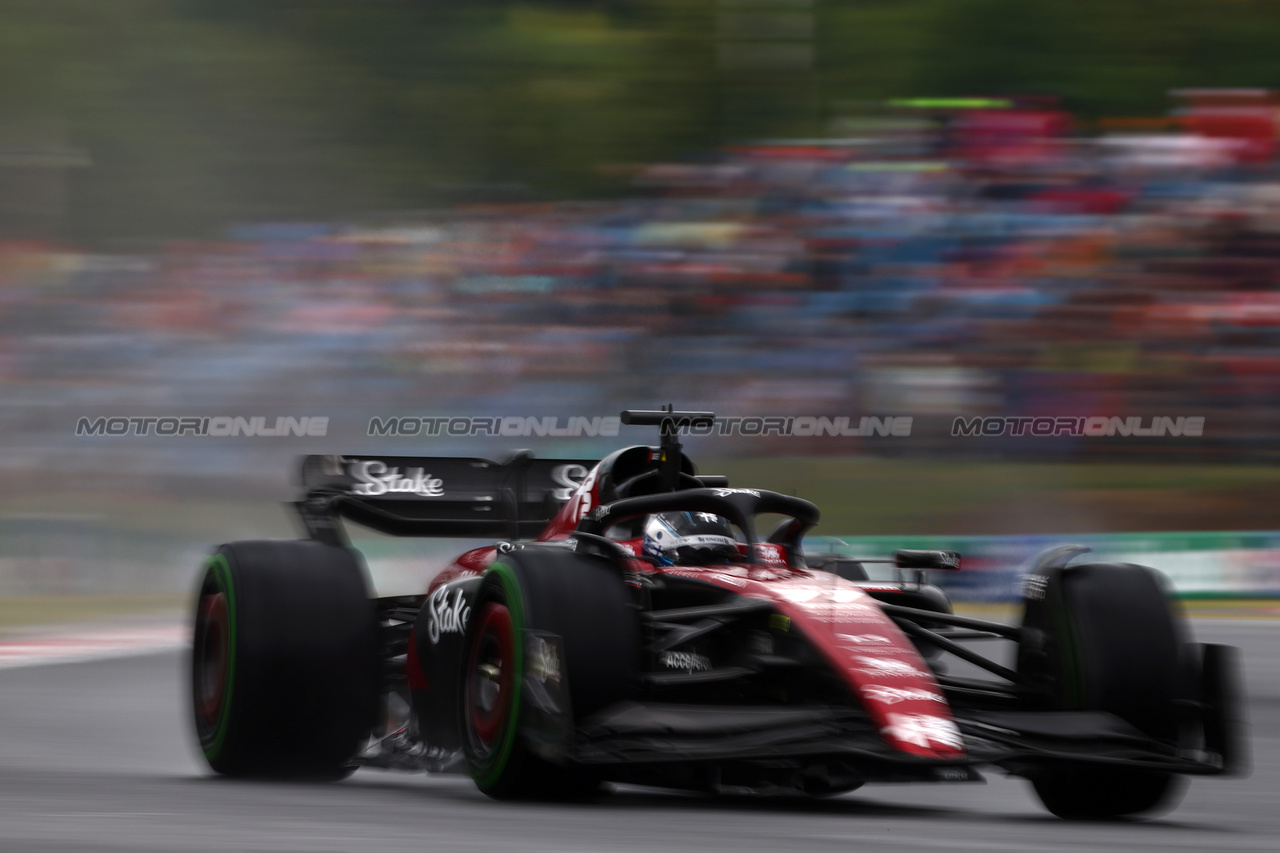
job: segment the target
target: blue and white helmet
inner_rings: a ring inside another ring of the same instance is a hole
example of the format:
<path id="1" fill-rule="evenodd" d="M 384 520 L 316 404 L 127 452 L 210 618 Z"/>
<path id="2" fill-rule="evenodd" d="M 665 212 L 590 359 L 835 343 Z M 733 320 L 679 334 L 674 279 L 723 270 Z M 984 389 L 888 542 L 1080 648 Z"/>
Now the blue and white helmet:
<path id="1" fill-rule="evenodd" d="M 643 550 L 645 555 L 654 558 L 662 565 L 712 565 L 739 561 L 741 557 L 730 524 L 723 517 L 710 513 L 670 512 L 650 516 L 645 524 Z"/>

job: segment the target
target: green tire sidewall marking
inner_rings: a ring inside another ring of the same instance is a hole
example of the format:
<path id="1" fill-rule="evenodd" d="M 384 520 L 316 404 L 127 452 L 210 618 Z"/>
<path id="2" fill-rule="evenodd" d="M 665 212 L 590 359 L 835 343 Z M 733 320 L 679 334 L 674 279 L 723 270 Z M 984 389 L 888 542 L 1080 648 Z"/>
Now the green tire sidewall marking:
<path id="1" fill-rule="evenodd" d="M 523 683 L 524 623 L 523 603 L 518 580 L 512 568 L 507 563 L 493 563 L 485 575 L 485 580 L 493 576 L 501 586 L 505 594 L 513 628 L 512 646 L 513 668 L 511 703 L 508 712 L 507 725 L 495 758 L 473 769 L 473 778 L 477 785 L 483 789 L 491 788 L 500 780 L 510 761 L 518 732 Z"/>
<path id="2" fill-rule="evenodd" d="M 237 642 L 237 610 L 231 572 L 226 556 L 220 553 L 210 558 L 207 567 L 208 576 L 212 578 L 218 590 L 226 595 L 228 603 L 228 660 L 225 691 L 220 715 L 212 741 L 202 749 L 206 759 L 211 762 L 217 760 L 225 746 L 236 678 Z"/>

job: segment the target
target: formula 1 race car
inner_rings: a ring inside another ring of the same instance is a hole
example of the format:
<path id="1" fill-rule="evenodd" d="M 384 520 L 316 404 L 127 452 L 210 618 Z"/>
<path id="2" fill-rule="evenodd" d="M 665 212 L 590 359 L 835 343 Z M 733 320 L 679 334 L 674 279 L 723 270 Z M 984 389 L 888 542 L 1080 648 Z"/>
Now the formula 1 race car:
<path id="1" fill-rule="evenodd" d="M 228 776 L 340 779 L 359 767 L 468 772 L 481 791 L 495 798 L 577 797 L 594 792 L 605 781 L 714 792 L 831 795 L 872 782 L 978 781 L 982 765 L 1027 778 L 1049 811 L 1066 818 L 1106 818 L 1151 812 L 1174 802 L 1183 776 L 1244 772 L 1235 649 L 1194 643 L 1155 571 L 1131 564 L 1076 563 L 1081 548 L 1060 548 L 1043 556 L 1027 577 L 1020 625 L 960 617 L 926 573 L 960 569 L 959 554 L 942 551 L 899 551 L 892 559 L 898 581 L 870 582 L 862 560 L 804 554 L 801 542 L 820 517 L 812 502 L 699 474 L 678 443 L 679 428 L 711 423 L 710 413 L 629 411 L 622 423 L 663 427 L 660 446 L 629 446 L 598 461 L 537 459 L 522 451 L 502 465 L 480 459 L 310 456 L 302 464 L 305 495 L 295 505 L 308 540 L 236 542 L 218 547 L 200 578 L 191 673 L 195 733 L 210 768 Z M 422 595 L 373 598 L 361 556 L 347 543 L 343 518 L 394 536 L 491 537 L 497 544 L 468 551 L 435 576 Z M 987 639 L 1014 644 L 1002 664 L 972 648 Z"/>

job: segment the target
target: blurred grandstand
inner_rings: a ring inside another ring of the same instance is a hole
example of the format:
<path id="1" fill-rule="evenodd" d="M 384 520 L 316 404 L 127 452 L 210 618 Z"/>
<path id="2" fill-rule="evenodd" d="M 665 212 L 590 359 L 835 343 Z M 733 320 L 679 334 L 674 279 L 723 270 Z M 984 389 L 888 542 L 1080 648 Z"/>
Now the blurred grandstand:
<path id="1" fill-rule="evenodd" d="M 28 449 L 70 434 L 65 407 L 221 405 L 370 406 L 376 411 L 439 413 L 610 412 L 635 401 L 687 401 L 728 413 L 833 415 L 889 413 L 916 417 L 912 442 L 893 445 L 894 452 L 961 452 L 990 444 L 947 442 L 946 423 L 958 415 L 1197 415 L 1206 417 L 1205 441 L 1178 444 L 1182 450 L 1235 460 L 1270 454 L 1280 433 L 1280 173 L 1275 169 L 1276 103 L 1266 92 L 1180 92 L 1187 106 L 1158 127 L 1073 136 L 1071 118 L 1049 102 L 964 99 L 895 102 L 896 116 L 861 124 L 858 137 L 740 145 L 695 163 L 656 164 L 634 170 L 630 197 L 598 202 L 471 207 L 362 223 L 252 224 L 231 229 L 222 242 L 174 242 L 140 254 L 103 254 L 35 241 L 0 244 L 0 375 L 9 466 L 33 462 Z M 1003 452 L 1087 452 L 1107 443 L 1062 440 L 1003 442 Z M 849 443 L 792 441 L 791 451 L 848 453 Z"/>

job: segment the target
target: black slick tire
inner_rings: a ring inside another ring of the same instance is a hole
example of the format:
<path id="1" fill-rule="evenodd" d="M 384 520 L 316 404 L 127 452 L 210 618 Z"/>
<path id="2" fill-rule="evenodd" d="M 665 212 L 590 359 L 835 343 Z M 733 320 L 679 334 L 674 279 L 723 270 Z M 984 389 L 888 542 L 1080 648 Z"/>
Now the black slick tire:
<path id="1" fill-rule="evenodd" d="M 380 681 L 377 623 L 364 568 L 351 550 L 310 541 L 240 541 L 219 547 L 207 564 L 199 583 L 191 668 L 191 696 L 196 738 L 204 758 L 214 772 L 229 776 L 337 779 L 349 774 L 353 757 L 364 747 L 377 715 Z"/>
<path id="2" fill-rule="evenodd" d="M 1147 736 L 1171 747 L 1178 743 L 1180 720 L 1177 703 L 1186 694 L 1187 652 L 1183 627 L 1165 594 L 1159 576 L 1149 568 L 1126 564 L 1084 564 L 1049 569 L 1030 577 L 1017 665 L 1030 707 L 1046 710 L 1095 710 L 1113 713 Z M 1040 800 L 1051 813 L 1066 819 L 1104 820 L 1150 814 L 1173 806 L 1181 794 L 1184 779 L 1171 773 L 1109 765 L 1065 761 L 1046 764 L 1027 774 Z"/>
<path id="3" fill-rule="evenodd" d="M 569 724 L 627 697 L 638 654 L 638 621 L 618 568 L 607 559 L 550 547 L 533 547 L 502 555 L 488 570 L 470 611 L 459 692 L 462 748 L 469 772 L 481 792 L 496 799 L 573 799 L 589 794 L 598 785 L 590 771 L 572 764 L 569 755 L 556 762 L 534 750 L 526 733 L 533 713 L 526 693 L 526 676 L 533 666 L 526 653 L 530 631 L 557 638 L 561 648 L 557 675 L 568 683 Z"/>

